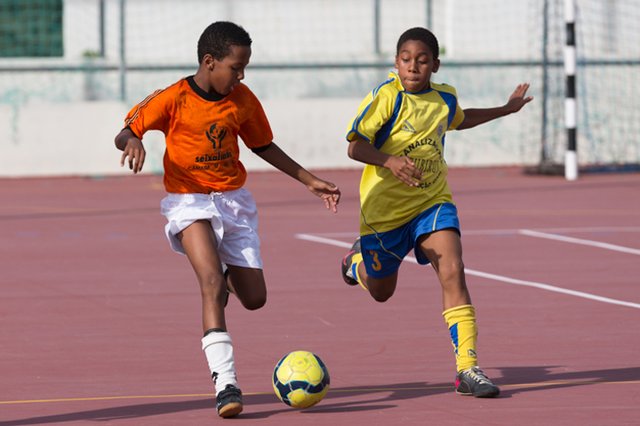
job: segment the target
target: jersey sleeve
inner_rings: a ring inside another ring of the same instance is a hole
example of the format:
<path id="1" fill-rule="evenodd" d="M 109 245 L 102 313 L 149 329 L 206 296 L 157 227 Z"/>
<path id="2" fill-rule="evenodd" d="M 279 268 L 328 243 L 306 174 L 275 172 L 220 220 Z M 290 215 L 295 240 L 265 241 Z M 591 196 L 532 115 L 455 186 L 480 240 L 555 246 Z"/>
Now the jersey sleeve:
<path id="1" fill-rule="evenodd" d="M 464 120 L 465 116 L 464 112 L 460 105 L 456 90 L 454 87 L 444 84 L 439 85 L 441 95 L 449 107 L 450 108 L 449 117 L 449 125 L 447 130 L 453 130 L 457 128 Z"/>
<path id="2" fill-rule="evenodd" d="M 173 102 L 172 97 L 168 95 L 167 90 L 157 90 L 131 109 L 127 115 L 124 123 L 138 138 L 142 138 L 145 133 L 150 130 L 159 130 L 166 134 L 170 118 L 170 112 Z"/>
<path id="3" fill-rule="evenodd" d="M 238 133 L 246 146 L 251 149 L 259 148 L 269 145 L 273 140 L 273 134 L 266 114 L 260 102 L 254 94 L 247 88 L 244 96 L 246 104 L 244 119 L 240 124 L 239 132 Z"/>
<path id="4" fill-rule="evenodd" d="M 456 108 L 455 113 L 453 119 L 450 124 L 448 130 L 453 130 L 457 128 L 464 120 L 465 116 L 464 112 L 460 106 L 458 102 L 456 102 Z"/>
<path id="5" fill-rule="evenodd" d="M 350 124 L 346 137 L 347 141 L 352 141 L 359 137 L 371 143 L 375 141 L 376 134 L 390 118 L 393 112 L 393 103 L 392 95 L 389 90 L 378 90 L 370 93 L 361 103 L 357 115 Z"/>

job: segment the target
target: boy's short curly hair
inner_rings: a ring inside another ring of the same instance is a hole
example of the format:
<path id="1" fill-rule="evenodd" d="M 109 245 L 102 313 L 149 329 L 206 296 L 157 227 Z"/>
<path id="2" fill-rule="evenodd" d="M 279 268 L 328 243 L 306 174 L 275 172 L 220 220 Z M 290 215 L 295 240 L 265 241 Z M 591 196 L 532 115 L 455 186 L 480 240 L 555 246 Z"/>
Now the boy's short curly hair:
<path id="1" fill-rule="evenodd" d="M 434 59 L 437 59 L 439 55 L 439 46 L 438 41 L 436 37 L 432 32 L 425 28 L 419 27 L 415 27 L 405 31 L 400 37 L 398 41 L 397 46 L 396 54 L 398 54 L 403 44 L 409 40 L 414 40 L 421 41 L 427 45 L 431 51 Z"/>
<path id="2" fill-rule="evenodd" d="M 203 32 L 199 39 L 197 48 L 198 62 L 201 63 L 206 53 L 212 55 L 215 59 L 220 60 L 229 55 L 230 51 L 230 46 L 234 45 L 239 46 L 251 46 L 252 41 L 247 31 L 240 26 L 234 23 L 225 21 L 217 21 L 208 26 Z"/>

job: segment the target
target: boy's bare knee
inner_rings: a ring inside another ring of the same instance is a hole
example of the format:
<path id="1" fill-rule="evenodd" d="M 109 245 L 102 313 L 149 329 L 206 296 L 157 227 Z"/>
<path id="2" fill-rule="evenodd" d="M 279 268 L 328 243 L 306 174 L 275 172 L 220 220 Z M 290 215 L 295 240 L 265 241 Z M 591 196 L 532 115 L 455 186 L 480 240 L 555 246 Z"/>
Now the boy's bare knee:
<path id="1" fill-rule="evenodd" d="M 373 279 L 370 277 L 366 281 L 366 285 L 368 289 L 370 294 L 374 300 L 381 303 L 385 302 L 392 297 L 395 291 L 396 287 L 396 276 L 393 276 L 380 279 Z"/>
<path id="2" fill-rule="evenodd" d="M 453 280 L 456 281 L 460 281 L 464 274 L 464 264 L 460 261 L 456 261 L 454 262 L 450 262 L 446 264 L 440 264 L 438 270 L 438 274 L 442 281 L 449 281 Z"/>
<path id="3" fill-rule="evenodd" d="M 374 300 L 381 303 L 385 302 L 389 299 L 390 299 L 394 292 L 395 291 L 384 288 L 382 289 L 373 290 L 370 287 L 369 291 Z"/>
<path id="4" fill-rule="evenodd" d="M 393 294 L 371 294 L 375 301 L 382 303 L 383 303 L 390 299 L 392 295 Z"/>
<path id="5" fill-rule="evenodd" d="M 245 298 L 245 300 L 241 300 L 242 305 L 247 309 L 250 310 L 256 310 L 262 308 L 266 303 L 266 296 L 262 297 L 263 296 L 253 296 L 249 298 Z"/>

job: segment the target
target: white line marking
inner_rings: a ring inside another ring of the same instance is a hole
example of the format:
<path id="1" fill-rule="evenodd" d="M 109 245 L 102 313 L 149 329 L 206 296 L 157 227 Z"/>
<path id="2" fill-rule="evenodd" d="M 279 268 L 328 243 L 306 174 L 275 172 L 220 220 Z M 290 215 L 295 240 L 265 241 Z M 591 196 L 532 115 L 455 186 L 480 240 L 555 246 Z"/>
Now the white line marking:
<path id="1" fill-rule="evenodd" d="M 611 233 L 622 232 L 626 233 L 631 232 L 640 232 L 640 227 L 636 226 L 601 226 L 597 227 L 573 227 L 551 228 L 545 228 L 539 229 L 539 231 L 554 232 L 576 232 L 595 233 L 599 233 L 604 232 Z"/>
<path id="2" fill-rule="evenodd" d="M 327 326 L 335 327 L 336 326 L 332 323 L 320 317 L 316 317 L 320 322 Z"/>
<path id="3" fill-rule="evenodd" d="M 523 229 L 518 232 L 523 235 L 537 238 L 541 238 L 565 242 L 569 243 L 578 244 L 601 248 L 609 250 L 632 254 L 636 255 L 640 255 L 640 250 L 616 245 L 589 240 L 576 238 L 541 232 L 525 229 Z"/>
<path id="4" fill-rule="evenodd" d="M 640 227 L 630 227 L 573 227 L 551 228 L 544 228 L 538 229 L 538 232 L 559 233 L 579 232 L 584 233 L 635 233 L 640 232 Z M 497 229 L 469 230 L 463 229 L 463 235 L 466 236 L 489 235 L 515 235 L 520 233 L 521 229 Z M 332 238 L 356 238 L 357 234 L 353 232 L 324 232 L 322 233 L 317 233 L 314 235 Z"/>
<path id="5" fill-rule="evenodd" d="M 596 295 L 584 292 L 567 289 L 547 284 L 506 277 L 465 268 L 465 273 L 467 274 L 503 282 L 511 284 L 536 288 L 543 290 L 570 295 L 583 298 L 606 303 L 630 307 L 633 308 L 640 309 L 640 304 Z"/>
<path id="6" fill-rule="evenodd" d="M 323 237 L 316 236 L 308 234 L 295 234 L 295 237 L 299 239 L 304 240 L 315 242 L 323 244 L 346 248 L 350 248 L 352 245 L 352 243 L 349 243 L 331 239 Z"/>
<path id="7" fill-rule="evenodd" d="M 640 304 L 596 295 L 584 292 L 567 289 L 543 283 L 522 280 L 465 268 L 466 274 L 515 285 L 537 288 L 538 289 L 564 294 L 596 301 L 606 303 L 640 309 Z M 350 248 L 352 244 L 340 241 L 308 234 L 295 234 L 296 238 L 303 240 L 329 245 L 345 248 Z M 417 260 L 414 257 L 408 256 L 404 259 L 417 264 Z"/>

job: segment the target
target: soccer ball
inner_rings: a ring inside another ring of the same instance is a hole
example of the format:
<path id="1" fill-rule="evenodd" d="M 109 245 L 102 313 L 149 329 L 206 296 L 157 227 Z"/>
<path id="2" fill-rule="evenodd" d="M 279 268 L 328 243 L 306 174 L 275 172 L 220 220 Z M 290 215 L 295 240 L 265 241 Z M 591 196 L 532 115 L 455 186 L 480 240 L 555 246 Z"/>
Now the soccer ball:
<path id="1" fill-rule="evenodd" d="M 273 374 L 273 387 L 276 394 L 281 401 L 294 408 L 308 408 L 320 402 L 329 390 L 330 379 L 328 371 L 321 359 L 316 355 L 307 351 L 293 351 L 279 360 L 275 367 Z"/>

